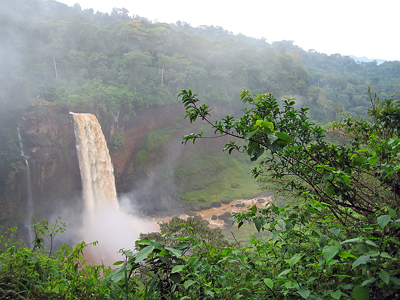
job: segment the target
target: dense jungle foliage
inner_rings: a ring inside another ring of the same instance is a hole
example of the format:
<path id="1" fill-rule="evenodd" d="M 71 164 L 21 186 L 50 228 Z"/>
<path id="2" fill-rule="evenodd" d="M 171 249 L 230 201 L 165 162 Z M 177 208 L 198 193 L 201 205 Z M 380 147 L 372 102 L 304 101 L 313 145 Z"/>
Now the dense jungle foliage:
<path id="1" fill-rule="evenodd" d="M 271 94 L 251 95 L 247 90 L 241 93 L 242 101 L 249 105 L 239 120 L 229 116 L 211 123 L 209 106 L 199 103 L 197 95 L 185 90 L 180 94 L 186 110 L 186 115 L 193 123 L 198 119 L 206 120 L 217 133 L 245 141 L 241 146 L 232 140 L 224 149 L 229 152 L 238 150 L 260 164 L 253 172 L 255 177 L 267 176 L 280 179 L 280 185 L 288 191 L 288 202 L 280 206 L 270 202 L 262 210 L 253 205 L 247 212 L 234 214 L 231 219 L 237 222 L 239 228 L 246 222 L 253 223 L 258 231 L 263 233 L 260 238 L 253 235 L 249 244 L 225 242 L 220 230 L 209 229 L 201 219 L 191 217 L 186 221 L 175 217 L 168 223 L 161 224 L 161 233 L 142 235 L 135 249 L 120 249 L 123 259 L 113 264 L 118 267 L 112 270 L 105 267 L 87 265 L 82 255 L 87 245 L 83 242 L 72 249 L 65 245 L 54 254 L 43 247 L 44 238 L 53 239 L 54 235 L 65 231 L 65 226 L 58 221 L 50 227 L 47 221 L 35 224 L 35 240 L 31 249 L 13 237 L 15 227 L 1 236 L 0 271 L 0 297 L 7 299 L 91 299 L 357 299 L 400 299 L 400 264 L 399 164 L 400 146 L 399 129 L 400 103 L 390 99 L 383 101 L 372 95 L 367 119 L 343 116 L 343 120 L 335 123 L 330 133 L 311 122 L 307 114 L 308 108 L 294 109 L 295 99 L 289 97 L 280 104 Z M 202 133 L 193 133 L 182 138 L 184 142 L 205 138 Z M 334 134 L 346 137 L 342 142 L 332 144 L 326 136 Z"/>
<path id="2" fill-rule="evenodd" d="M 288 202 L 271 204 L 260 210 L 254 207 L 231 218 L 239 225 L 251 222 L 261 234 L 252 236 L 250 243 L 225 241 L 220 232 L 209 229 L 198 219 L 178 220 L 162 225 L 162 234 L 146 235 L 130 249 L 121 249 L 121 259 L 112 270 L 104 266 L 89 266 L 82 255 L 87 245 L 83 242 L 71 248 L 66 245 L 56 252 L 43 247 L 45 239 L 52 242 L 55 234 L 62 236 L 65 226 L 58 221 L 50 226 L 46 221 L 35 224 L 35 242 L 29 246 L 16 235 L 17 229 L 12 228 L 0 236 L 0 298 L 9 299 L 357 299 L 400 299 L 399 230 L 400 223 L 399 202 L 400 111 L 398 96 L 390 96 L 400 89 L 400 62 L 360 63 L 339 54 L 329 55 L 301 49 L 289 41 L 271 43 L 231 33 L 220 27 L 206 26 L 195 28 L 185 23 L 168 24 L 152 22 L 122 8 L 107 14 L 64 5 L 55 1 L 17 0 L 8 2 L 0 8 L 0 124 L 0 171 L 8 168 L 20 173 L 24 168 L 19 153 L 15 129 L 24 110 L 30 105 L 59 105 L 68 109 L 86 107 L 101 111 L 104 117 L 122 112 L 126 120 L 142 108 L 179 103 L 175 95 L 180 94 L 189 120 L 204 119 L 216 133 L 242 141 L 227 143 L 227 152 L 242 152 L 260 165 L 252 171 L 267 190 L 279 192 Z M 230 104 L 235 114 L 215 122 L 210 116 L 210 105 L 200 105 L 197 96 L 216 108 Z M 124 143 L 122 136 L 113 136 L 112 143 L 117 150 Z M 205 137 L 201 133 L 184 136 L 185 142 Z M 0 193 L 7 180 L 0 174 Z M 241 90 L 242 103 L 233 102 Z M 199 96 L 185 90 L 190 88 L 197 92 Z"/>

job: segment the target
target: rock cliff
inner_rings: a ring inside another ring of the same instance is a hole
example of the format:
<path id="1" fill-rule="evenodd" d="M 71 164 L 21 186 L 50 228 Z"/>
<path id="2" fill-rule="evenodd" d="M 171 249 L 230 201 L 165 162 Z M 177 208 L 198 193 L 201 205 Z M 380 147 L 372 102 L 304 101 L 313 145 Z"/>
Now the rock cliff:
<path id="1" fill-rule="evenodd" d="M 28 158 L 30 170 L 34 215 L 38 220 L 46 218 L 64 206 L 78 206 L 82 205 L 80 197 L 82 187 L 78 162 L 76 152 L 73 128 L 73 121 L 69 114 L 69 111 L 58 106 L 45 103 L 38 105 L 34 103 L 23 115 L 21 133 L 25 154 Z M 161 107 L 157 106 L 132 114 L 130 118 L 124 118 L 119 113 L 112 116 L 103 116 L 98 111 L 84 110 L 80 109 L 75 112 L 89 112 L 95 114 L 100 121 L 109 146 L 112 159 L 118 192 L 128 192 L 132 189 L 134 181 L 143 175 L 140 171 L 136 172 L 133 168 L 133 162 L 137 153 L 142 149 L 145 143 L 147 133 L 164 127 L 171 123 L 174 115 L 183 114 L 182 108 L 178 106 Z M 17 225 L 20 227 L 24 225 L 27 214 L 27 182 L 24 170 L 19 172 L 0 170 L 7 173 L 8 191 L 0 195 L 0 202 L 2 206 L 2 213 L 0 213 L 0 225 L 11 226 Z M 113 135 L 118 133 L 124 140 L 123 146 L 117 149 L 113 148 Z M 22 162 L 24 158 L 18 158 Z"/>

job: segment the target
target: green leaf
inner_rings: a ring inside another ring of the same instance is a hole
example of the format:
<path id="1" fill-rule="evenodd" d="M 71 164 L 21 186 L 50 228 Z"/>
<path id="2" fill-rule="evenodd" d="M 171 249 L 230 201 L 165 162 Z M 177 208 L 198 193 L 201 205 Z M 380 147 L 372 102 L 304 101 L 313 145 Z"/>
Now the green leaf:
<path id="1" fill-rule="evenodd" d="M 173 247 L 176 249 L 180 249 L 179 250 L 185 249 L 189 247 L 189 244 L 186 242 L 181 242 Z M 174 239 L 177 240 L 179 239 Z"/>
<path id="2" fill-rule="evenodd" d="M 368 150 L 366 149 L 360 149 L 355 152 L 357 153 L 368 152 Z"/>
<path id="3" fill-rule="evenodd" d="M 352 258 L 356 258 L 356 256 L 355 256 L 350 253 L 346 251 L 340 251 L 338 254 L 339 257 L 343 258 L 347 258 L 351 257 Z"/>
<path id="4" fill-rule="evenodd" d="M 342 242 L 341 241 L 341 245 L 348 243 L 361 242 L 362 240 L 362 238 L 354 238 L 352 239 L 346 240 Z"/>
<path id="5" fill-rule="evenodd" d="M 376 280 L 373 276 L 372 278 L 366 280 L 362 282 L 361 286 L 366 286 L 371 283 L 375 281 Z"/>
<path id="6" fill-rule="evenodd" d="M 165 249 L 164 249 L 157 255 L 161 256 L 165 256 L 169 254 L 169 251 Z"/>
<path id="7" fill-rule="evenodd" d="M 342 294 L 340 290 L 335 290 L 337 291 L 333 292 L 330 294 L 332 298 L 336 299 L 340 299 L 341 295 Z"/>
<path id="8" fill-rule="evenodd" d="M 271 133 L 274 129 L 274 127 L 273 123 L 267 121 L 263 121 L 261 124 L 262 127 L 267 128 L 270 130 Z"/>
<path id="9" fill-rule="evenodd" d="M 171 273 L 176 273 L 182 271 L 182 270 L 184 267 L 184 265 L 177 265 L 173 267 L 171 271 Z"/>
<path id="10" fill-rule="evenodd" d="M 259 131 L 258 127 L 257 129 L 249 132 L 246 132 L 243 136 L 243 138 L 247 141 L 249 139 L 255 134 Z"/>
<path id="11" fill-rule="evenodd" d="M 135 259 L 135 263 L 138 263 L 146 259 L 150 253 L 154 250 L 154 246 L 147 246 L 138 252 Z"/>
<path id="12" fill-rule="evenodd" d="M 192 280 L 188 280 L 184 282 L 184 286 L 186 290 L 187 289 L 196 282 Z"/>
<path id="13" fill-rule="evenodd" d="M 267 287 L 272 290 L 273 286 L 273 282 L 270 278 L 267 278 L 263 279 L 264 282 Z"/>
<path id="14" fill-rule="evenodd" d="M 118 261 L 112 264 L 115 265 L 119 265 L 125 262 L 123 261 Z"/>
<path id="15" fill-rule="evenodd" d="M 277 140 L 278 140 L 278 138 L 275 133 L 271 133 L 267 134 L 269 142 L 272 144 Z"/>
<path id="16" fill-rule="evenodd" d="M 335 246 L 325 246 L 322 251 L 322 254 L 326 262 L 328 262 L 339 252 L 339 248 Z"/>
<path id="17" fill-rule="evenodd" d="M 381 280 L 388 285 L 389 283 L 390 276 L 388 272 L 383 270 L 378 273 L 378 274 Z"/>
<path id="18" fill-rule="evenodd" d="M 375 247 L 378 248 L 378 244 L 377 246 L 373 241 L 369 240 L 366 240 L 365 243 L 367 244 Z"/>
<path id="19" fill-rule="evenodd" d="M 308 299 L 309 295 L 310 297 L 311 292 L 308 290 L 306 290 L 302 289 L 304 290 L 300 290 L 296 291 L 305 299 Z"/>
<path id="20" fill-rule="evenodd" d="M 324 183 L 325 182 L 329 180 L 332 180 L 334 178 L 334 174 L 330 172 L 324 174 L 322 179 Z"/>
<path id="21" fill-rule="evenodd" d="M 261 125 L 264 121 L 262 120 L 257 120 L 255 126 L 256 126 L 260 127 Z"/>
<path id="22" fill-rule="evenodd" d="M 168 250 L 176 256 L 179 257 L 182 255 L 182 251 L 179 250 L 174 248 L 175 247 L 166 247 L 164 248 Z"/>
<path id="23" fill-rule="evenodd" d="M 387 258 L 391 259 L 392 258 L 387 252 L 383 252 L 379 255 L 384 258 Z"/>
<path id="24" fill-rule="evenodd" d="M 400 286 L 400 279 L 392 276 L 390 277 L 390 281 L 391 281 L 395 284 Z"/>
<path id="25" fill-rule="evenodd" d="M 264 147 L 262 147 L 256 146 L 258 147 L 254 148 L 251 154 L 251 161 L 256 161 L 258 158 L 259 157 L 263 154 L 265 150 Z"/>
<path id="26" fill-rule="evenodd" d="M 170 276 L 170 278 L 173 282 L 178 283 L 182 282 L 181 281 L 181 277 L 179 273 L 172 273 Z"/>
<path id="27" fill-rule="evenodd" d="M 279 277 L 281 277 L 286 275 L 292 270 L 288 269 L 285 269 L 285 270 L 281 272 L 278 276 Z"/>
<path id="28" fill-rule="evenodd" d="M 377 222 L 380 228 L 383 229 L 384 229 L 386 225 L 390 222 L 391 218 L 391 216 L 389 215 L 382 215 L 377 218 Z"/>
<path id="29" fill-rule="evenodd" d="M 353 162 L 357 165 L 361 165 L 365 163 L 365 159 L 364 157 L 356 156 L 358 157 L 353 157 Z"/>
<path id="30" fill-rule="evenodd" d="M 368 255 L 362 255 L 364 256 L 360 256 L 357 260 L 353 262 L 352 267 L 353 269 L 362 264 L 366 264 L 368 260 L 369 261 L 370 260 L 370 256 Z"/>
<path id="31" fill-rule="evenodd" d="M 381 253 L 377 251 L 375 251 L 371 250 L 373 251 L 368 251 L 368 252 L 364 254 L 369 255 L 372 257 L 375 257 L 379 255 Z"/>
<path id="32" fill-rule="evenodd" d="M 351 178 L 349 177 L 344 173 L 343 173 L 340 175 L 343 180 L 345 184 L 345 185 L 349 185 L 351 182 Z"/>
<path id="33" fill-rule="evenodd" d="M 307 281 L 307 283 L 310 283 L 316 280 L 318 278 L 316 277 L 310 277 Z"/>
<path id="34" fill-rule="evenodd" d="M 352 297 L 356 300 L 368 300 L 369 298 L 369 290 L 367 287 L 359 285 L 355 286 L 352 293 Z"/>
<path id="35" fill-rule="evenodd" d="M 286 134 L 287 133 L 279 132 L 275 132 L 275 134 L 279 139 L 283 140 L 288 143 L 292 143 L 292 137 Z"/>
<path id="36" fill-rule="evenodd" d="M 214 293 L 212 291 L 208 290 L 207 289 L 204 293 L 208 296 L 211 296 L 209 297 L 214 298 Z"/>
<path id="37" fill-rule="evenodd" d="M 379 158 L 377 157 L 371 157 L 367 159 L 368 163 L 372 166 L 375 165 Z"/>
<path id="38" fill-rule="evenodd" d="M 332 196 L 335 192 L 335 187 L 333 185 L 329 185 L 326 190 L 326 192 L 328 196 Z"/>
<path id="39" fill-rule="evenodd" d="M 331 229 L 330 227 L 330 231 L 337 237 L 338 237 L 340 233 L 340 229 L 336 227 L 332 227 Z"/>
<path id="40" fill-rule="evenodd" d="M 253 220 L 256 228 L 259 233 L 261 229 L 262 228 L 266 221 L 263 219 L 255 219 Z"/>
<path id="41" fill-rule="evenodd" d="M 335 277 L 344 278 L 350 278 L 353 276 L 348 275 L 338 274 L 334 274 Z"/>
<path id="42" fill-rule="evenodd" d="M 298 254 L 294 255 L 289 261 L 289 266 L 292 267 L 301 259 L 302 255 Z"/>
<path id="43" fill-rule="evenodd" d="M 252 155 L 253 150 L 259 145 L 256 142 L 252 141 L 250 141 L 247 147 L 247 153 L 248 155 Z"/>
<path id="44" fill-rule="evenodd" d="M 255 216 L 258 210 L 257 206 L 255 205 L 253 205 L 250 210 L 250 211 L 252 214 L 252 216 Z"/>
<path id="45" fill-rule="evenodd" d="M 128 266 L 131 267 L 128 265 L 121 268 L 112 270 L 107 276 L 106 279 L 109 280 L 113 281 L 114 283 L 118 283 L 121 279 L 125 277 L 125 270 L 126 270 Z"/>

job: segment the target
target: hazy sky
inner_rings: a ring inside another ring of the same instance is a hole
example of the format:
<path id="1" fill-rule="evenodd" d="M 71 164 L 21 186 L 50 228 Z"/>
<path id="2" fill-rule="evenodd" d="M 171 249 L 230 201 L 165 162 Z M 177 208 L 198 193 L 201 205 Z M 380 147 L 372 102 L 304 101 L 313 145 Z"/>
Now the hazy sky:
<path id="1" fill-rule="evenodd" d="M 327 54 L 338 53 L 345 55 L 365 56 L 372 59 L 400 60 L 400 41 L 398 36 L 400 27 L 398 16 L 400 12 L 400 0 L 394 0 L 305 0 L 250 0 L 246 1 L 222 0 L 144 0 L 138 1 L 126 0 L 57 0 L 70 5 L 79 3 L 82 9 L 92 8 L 96 11 L 106 12 L 110 13 L 113 7 L 129 9 L 129 16 L 136 15 L 155 21 L 173 23 L 179 20 L 190 24 L 195 27 L 202 25 L 209 25 L 220 26 L 229 31 L 259 38 L 265 37 L 269 43 L 281 40 L 293 40 L 295 44 L 306 50 L 311 49 Z"/>

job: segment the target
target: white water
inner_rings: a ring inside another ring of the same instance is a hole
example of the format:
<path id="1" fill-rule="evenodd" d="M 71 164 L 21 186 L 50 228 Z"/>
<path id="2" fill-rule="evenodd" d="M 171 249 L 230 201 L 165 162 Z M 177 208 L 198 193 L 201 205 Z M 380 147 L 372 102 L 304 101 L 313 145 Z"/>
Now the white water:
<path id="1" fill-rule="evenodd" d="M 112 163 L 107 145 L 99 123 L 93 114 L 80 114 L 70 112 L 74 119 L 74 128 L 79 166 L 82 180 L 83 200 L 85 204 L 85 210 L 83 214 L 83 225 L 80 232 L 82 240 L 88 243 L 95 241 L 99 242 L 98 246 L 89 249 L 85 252 L 87 256 L 86 259 L 90 262 L 95 264 L 102 263 L 110 265 L 117 260 L 121 260 L 121 255 L 117 253 L 119 249 L 133 249 L 134 243 L 141 232 L 155 231 L 156 227 L 154 223 L 132 215 L 120 208 L 117 197 Z"/>
<path id="2" fill-rule="evenodd" d="M 26 168 L 25 176 L 26 174 L 27 195 L 28 199 L 27 200 L 27 216 L 26 225 L 28 229 L 28 240 L 29 244 L 33 242 L 33 230 L 31 226 L 33 214 L 33 202 L 31 186 L 30 172 L 29 161 L 28 163 L 28 158 L 24 153 L 22 140 L 19 127 L 17 127 L 17 131 L 18 135 L 20 151 L 21 157 L 23 157 L 25 162 Z"/>
<path id="3" fill-rule="evenodd" d="M 94 212 L 96 208 L 100 204 L 107 203 L 117 209 L 119 208 L 115 185 L 115 180 L 113 172 L 113 168 L 107 145 L 99 123 L 93 114 L 81 114 L 71 113 L 74 118 L 74 128 L 79 165 L 81 175 L 82 179 L 83 197 L 86 207 L 89 212 Z"/>

